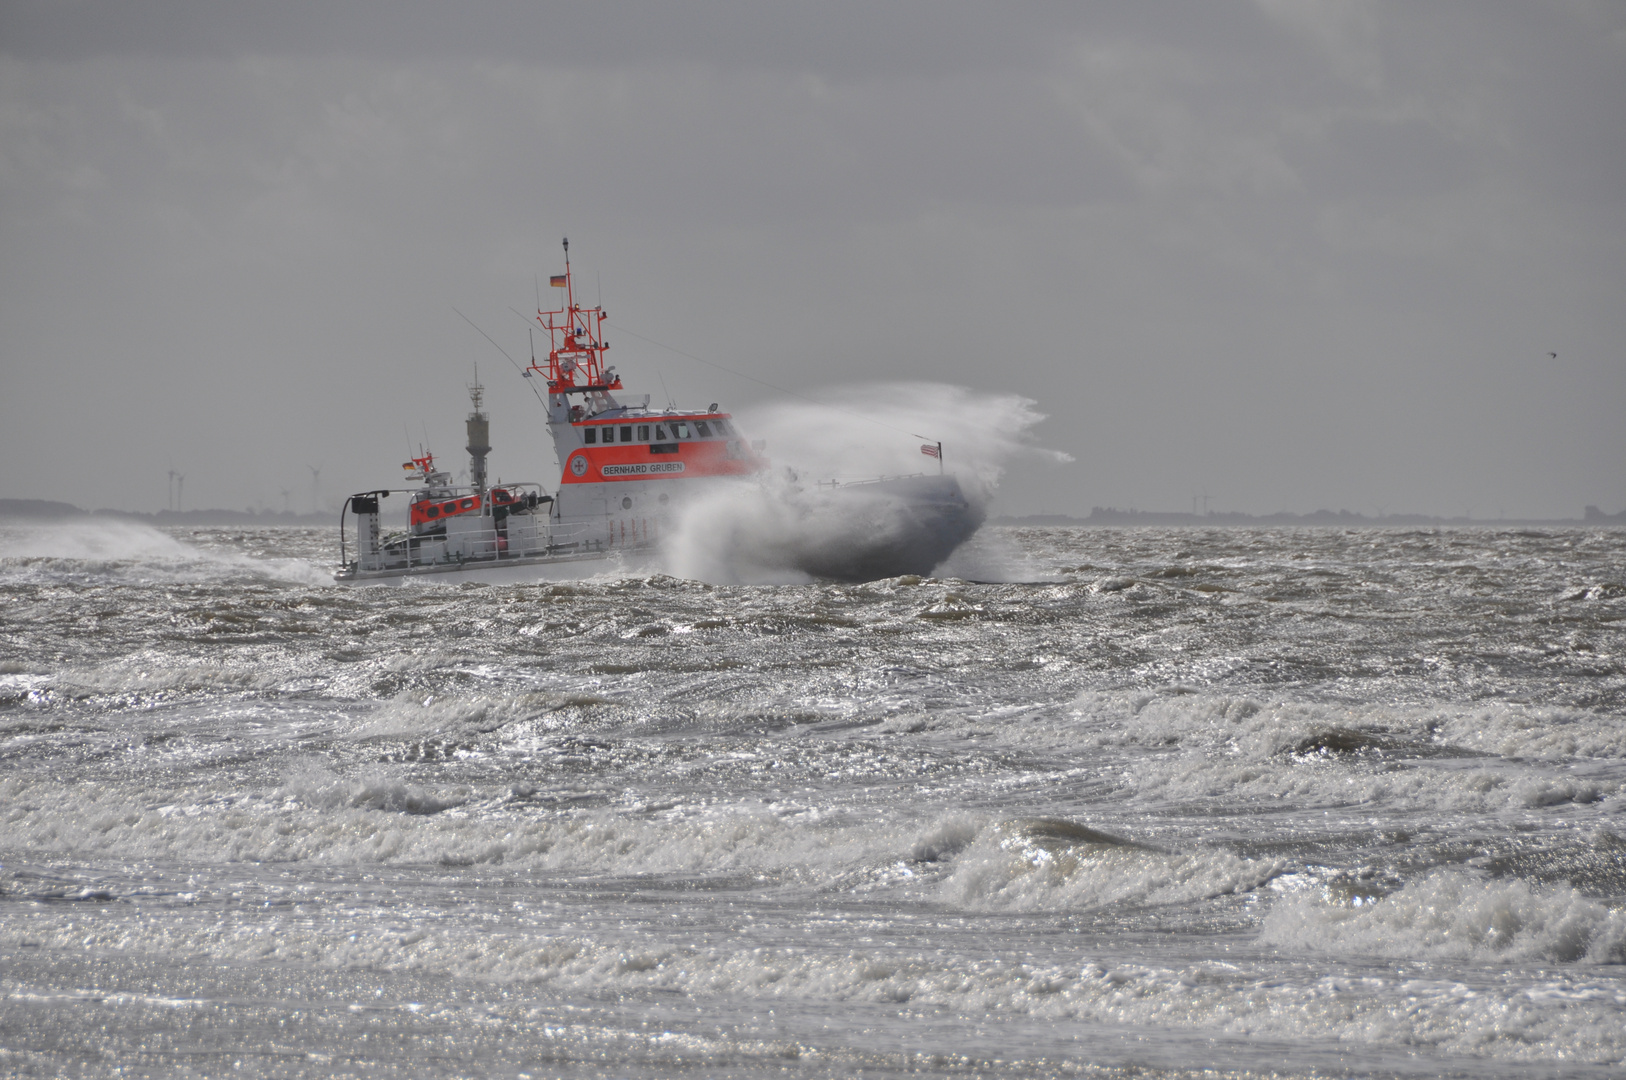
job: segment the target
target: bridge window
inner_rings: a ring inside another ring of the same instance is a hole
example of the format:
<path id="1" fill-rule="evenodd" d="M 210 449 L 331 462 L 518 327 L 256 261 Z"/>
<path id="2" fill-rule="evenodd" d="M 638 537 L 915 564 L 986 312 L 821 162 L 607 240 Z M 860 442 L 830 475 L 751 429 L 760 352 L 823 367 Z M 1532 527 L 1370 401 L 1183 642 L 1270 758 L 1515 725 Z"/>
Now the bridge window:
<path id="1" fill-rule="evenodd" d="M 631 426 L 622 426 L 620 429 L 620 441 L 624 443 L 632 441 L 632 434 L 633 430 Z"/>
<path id="2" fill-rule="evenodd" d="M 725 435 L 729 434 L 729 429 L 727 423 L 724 419 L 718 418 L 712 422 L 718 435 Z"/>
<path id="3" fill-rule="evenodd" d="M 605 426 L 602 430 L 602 441 L 607 444 L 615 442 L 615 432 L 613 426 Z"/>
<path id="4" fill-rule="evenodd" d="M 686 423 L 679 422 L 674 425 L 674 430 L 676 437 L 685 439 L 691 437 L 690 426 Z"/>
<path id="5" fill-rule="evenodd" d="M 584 442 L 589 445 L 596 444 L 597 440 L 597 429 L 593 427 L 584 428 Z"/>
<path id="6" fill-rule="evenodd" d="M 706 421 L 697 421 L 695 425 L 697 434 L 701 437 L 710 437 L 711 433 L 710 429 Z"/>
<path id="7" fill-rule="evenodd" d="M 667 437 L 663 425 L 655 425 L 655 439 L 658 441 L 664 441 Z"/>
<path id="8" fill-rule="evenodd" d="M 648 442 L 650 439 L 650 426 L 646 424 L 638 426 L 638 440 L 642 442 Z"/>

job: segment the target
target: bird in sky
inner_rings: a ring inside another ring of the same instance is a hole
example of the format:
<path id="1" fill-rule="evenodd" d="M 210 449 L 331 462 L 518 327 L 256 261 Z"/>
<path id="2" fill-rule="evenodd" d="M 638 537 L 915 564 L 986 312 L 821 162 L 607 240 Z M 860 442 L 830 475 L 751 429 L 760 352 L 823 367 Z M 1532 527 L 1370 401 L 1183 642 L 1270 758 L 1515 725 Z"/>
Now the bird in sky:
<path id="1" fill-rule="evenodd" d="M 1550 359 L 1556 359 L 1558 354 L 1555 352 L 1549 352 L 1548 355 Z"/>

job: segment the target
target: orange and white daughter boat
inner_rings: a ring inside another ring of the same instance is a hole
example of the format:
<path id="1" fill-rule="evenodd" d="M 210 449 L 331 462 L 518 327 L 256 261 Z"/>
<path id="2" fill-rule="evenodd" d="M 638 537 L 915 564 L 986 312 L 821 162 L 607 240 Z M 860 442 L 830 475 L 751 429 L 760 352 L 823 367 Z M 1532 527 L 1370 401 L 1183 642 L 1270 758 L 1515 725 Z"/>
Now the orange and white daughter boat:
<path id="1" fill-rule="evenodd" d="M 702 410 L 651 410 L 649 394 L 633 402 L 620 396 L 624 386 L 614 367 L 605 365 L 604 309 L 575 302 L 566 240 L 564 273 L 549 280 L 565 292 L 561 308 L 536 314 L 550 341 L 545 367 L 533 362 L 524 375 L 545 379 L 547 420 L 560 472 L 551 494 L 541 482 L 487 484 L 489 429 L 480 386 L 471 387 L 473 409 L 467 420 L 470 483 L 458 486 L 427 452 L 403 465 L 414 487 L 360 492 L 347 499 L 341 518 L 341 564 L 334 576 L 342 582 L 531 568 L 533 576 L 573 576 L 596 568 L 574 564 L 619 560 L 626 564 L 652 561 L 684 511 L 703 497 L 754 484 L 774 503 L 781 527 L 765 531 L 731 527 L 719 519 L 716 541 L 752 564 L 847 581 L 929 572 L 978 528 L 983 518 L 951 473 L 923 474 L 803 487 L 789 471 L 778 473 L 715 403 Z M 406 531 L 386 535 L 381 527 L 381 501 L 395 493 L 409 496 L 409 522 Z M 926 446 L 923 453 L 941 461 L 941 447 Z"/>

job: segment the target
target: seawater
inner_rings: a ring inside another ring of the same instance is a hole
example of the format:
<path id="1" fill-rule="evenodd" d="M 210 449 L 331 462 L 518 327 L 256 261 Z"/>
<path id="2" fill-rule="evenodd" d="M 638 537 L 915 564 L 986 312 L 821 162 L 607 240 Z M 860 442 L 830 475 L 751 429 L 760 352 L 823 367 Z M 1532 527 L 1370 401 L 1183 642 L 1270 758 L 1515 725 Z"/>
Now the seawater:
<path id="1" fill-rule="evenodd" d="M 1602 530 L 1129 530 L 988 528 L 941 576 L 848 585 L 716 585 L 648 572 L 509 586 L 438 580 L 339 588 L 325 576 L 336 543 L 326 530 L 154 530 L 103 521 L 0 530 L 0 1074 L 31 1076 L 1437 1076 L 1620 1075 L 1626 1061 L 1626 532 Z"/>

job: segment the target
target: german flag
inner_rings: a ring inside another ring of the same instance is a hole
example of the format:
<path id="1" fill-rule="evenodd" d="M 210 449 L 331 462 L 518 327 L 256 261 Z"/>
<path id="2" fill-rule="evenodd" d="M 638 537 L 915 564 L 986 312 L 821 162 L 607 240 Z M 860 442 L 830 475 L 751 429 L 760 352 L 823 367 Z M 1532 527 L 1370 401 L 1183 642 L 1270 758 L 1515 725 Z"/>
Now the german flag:
<path id="1" fill-rule="evenodd" d="M 567 284 L 567 275 L 562 274 L 550 276 L 550 287 L 564 288 Z"/>

